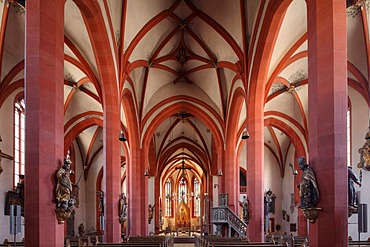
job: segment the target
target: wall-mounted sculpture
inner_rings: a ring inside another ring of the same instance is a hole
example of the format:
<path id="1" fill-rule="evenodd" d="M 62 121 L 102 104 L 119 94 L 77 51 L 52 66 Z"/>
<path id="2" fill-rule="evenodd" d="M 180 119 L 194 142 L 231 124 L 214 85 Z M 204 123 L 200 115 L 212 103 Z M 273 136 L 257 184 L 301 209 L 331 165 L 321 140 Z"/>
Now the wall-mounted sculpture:
<path id="1" fill-rule="evenodd" d="M 62 167 L 57 171 L 56 175 L 57 183 L 55 192 L 56 196 L 56 214 L 59 224 L 64 224 L 65 220 L 69 218 L 74 208 L 75 201 L 73 192 L 72 187 L 72 183 L 70 179 L 70 171 L 71 161 L 68 159 L 64 159 L 64 163 Z"/>
<path id="2" fill-rule="evenodd" d="M 239 203 L 242 208 L 242 216 L 243 220 L 247 225 L 249 222 L 250 217 L 249 210 L 249 201 L 246 196 L 243 196 L 243 201 Z"/>
<path id="3" fill-rule="evenodd" d="M 357 166 L 358 168 L 362 168 L 368 171 L 370 171 L 370 130 L 369 130 L 366 135 L 365 138 L 365 143 L 358 151 L 360 155 L 360 161 Z"/>
<path id="4" fill-rule="evenodd" d="M 264 207 L 265 215 L 269 214 L 270 213 L 275 213 L 275 203 L 276 195 L 269 189 L 264 195 Z"/>
<path id="5" fill-rule="evenodd" d="M 298 162 L 299 166 L 302 171 L 301 181 L 299 185 L 300 195 L 300 207 L 303 212 L 305 216 L 311 223 L 315 223 L 318 215 L 318 211 L 322 209 L 316 207 L 318 203 L 319 199 L 319 192 L 315 174 L 311 167 L 306 161 L 305 157 L 299 157 Z"/>
<path id="6" fill-rule="evenodd" d="M 148 224 L 151 224 L 151 220 L 153 219 L 153 216 L 155 208 L 155 204 L 151 205 L 152 204 L 149 204 L 148 209 Z"/>
<path id="7" fill-rule="evenodd" d="M 360 180 L 357 176 L 352 169 L 352 167 L 348 167 L 348 217 L 350 217 L 353 213 L 357 213 L 358 212 L 357 207 L 357 192 L 355 187 L 355 183 L 361 187 L 361 181 L 362 175 L 360 172 Z M 362 172 L 362 171 L 363 170 L 359 171 Z"/>
<path id="8" fill-rule="evenodd" d="M 127 213 L 127 199 L 124 192 L 123 194 L 122 192 L 119 202 L 119 220 L 120 224 L 122 224 L 126 221 Z"/>

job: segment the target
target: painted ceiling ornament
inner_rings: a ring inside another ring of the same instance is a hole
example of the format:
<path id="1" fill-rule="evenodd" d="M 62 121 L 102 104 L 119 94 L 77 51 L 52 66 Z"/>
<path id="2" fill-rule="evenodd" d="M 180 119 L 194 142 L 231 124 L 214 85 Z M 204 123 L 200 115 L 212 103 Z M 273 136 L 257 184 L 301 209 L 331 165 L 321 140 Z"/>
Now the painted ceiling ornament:
<path id="1" fill-rule="evenodd" d="M 370 171 L 370 127 L 369 130 L 366 135 L 365 138 L 366 142 L 365 143 L 358 151 L 360 155 L 360 161 L 357 166 L 358 168 L 362 168 L 365 170 Z"/>
<path id="2" fill-rule="evenodd" d="M 361 11 L 363 7 L 363 6 L 367 5 L 365 6 L 369 7 L 370 1 L 368 0 L 346 0 L 346 5 L 347 11 L 346 9 L 347 15 L 347 16 L 352 17 L 356 17 Z"/>

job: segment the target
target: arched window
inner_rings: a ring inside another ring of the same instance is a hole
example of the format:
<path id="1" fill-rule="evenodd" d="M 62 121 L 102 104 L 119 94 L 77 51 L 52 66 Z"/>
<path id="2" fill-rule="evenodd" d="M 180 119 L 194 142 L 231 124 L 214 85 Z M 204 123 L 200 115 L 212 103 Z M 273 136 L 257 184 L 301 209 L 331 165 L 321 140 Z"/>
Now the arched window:
<path id="1" fill-rule="evenodd" d="M 170 179 L 167 179 L 167 181 L 165 185 L 165 194 L 166 198 L 165 203 L 165 216 L 167 217 L 171 217 L 172 215 L 172 202 L 171 198 L 172 188 Z"/>
<path id="2" fill-rule="evenodd" d="M 199 217 L 200 215 L 200 184 L 197 178 L 194 178 L 194 216 Z"/>
<path id="3" fill-rule="evenodd" d="M 186 180 L 183 176 L 180 178 L 178 190 L 178 194 L 179 202 L 181 202 L 181 200 L 184 200 L 185 203 L 187 203 L 187 182 Z"/>
<path id="4" fill-rule="evenodd" d="M 25 103 L 23 97 L 15 101 L 14 110 L 14 186 L 16 186 L 19 181 L 19 175 L 24 175 L 25 171 Z"/>

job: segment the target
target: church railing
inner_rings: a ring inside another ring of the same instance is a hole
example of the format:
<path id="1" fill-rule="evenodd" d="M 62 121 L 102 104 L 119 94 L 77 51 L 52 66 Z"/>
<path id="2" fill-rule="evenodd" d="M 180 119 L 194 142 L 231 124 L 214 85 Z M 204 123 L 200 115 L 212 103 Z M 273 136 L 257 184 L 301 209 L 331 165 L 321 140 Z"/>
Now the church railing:
<path id="1" fill-rule="evenodd" d="M 222 225 L 223 224 L 228 224 L 230 228 L 231 227 L 238 233 L 240 237 L 245 238 L 247 237 L 247 224 L 242 221 L 229 207 L 225 206 L 221 206 L 217 207 L 214 207 L 211 209 L 212 213 L 212 223 L 218 226 Z M 215 228 L 219 229 L 219 227 Z"/>

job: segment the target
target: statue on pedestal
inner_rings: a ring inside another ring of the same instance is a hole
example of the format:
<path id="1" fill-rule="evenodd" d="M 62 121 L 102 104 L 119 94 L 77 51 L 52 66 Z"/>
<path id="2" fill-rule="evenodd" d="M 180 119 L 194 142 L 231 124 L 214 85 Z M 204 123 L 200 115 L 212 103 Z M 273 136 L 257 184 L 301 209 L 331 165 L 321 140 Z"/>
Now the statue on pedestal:
<path id="1" fill-rule="evenodd" d="M 300 207 L 303 212 L 305 216 L 311 223 L 315 223 L 318 216 L 318 212 L 322 209 L 316 207 L 318 203 L 319 199 L 319 192 L 315 174 L 313 170 L 309 164 L 307 164 L 305 157 L 299 157 L 298 162 L 299 166 L 302 171 L 301 182 L 299 186 L 300 202 Z"/>
<path id="2" fill-rule="evenodd" d="M 315 174 L 313 170 L 310 165 L 306 163 L 306 159 L 303 157 L 299 157 L 298 162 L 299 166 L 302 171 L 302 173 L 301 182 L 299 186 L 300 192 L 300 208 L 314 208 L 316 207 L 319 200 L 319 193 Z"/>
<path id="3" fill-rule="evenodd" d="M 63 224 L 65 220 L 69 218 L 74 208 L 75 201 L 74 196 L 72 192 L 72 183 L 70 179 L 70 175 L 71 169 L 70 171 L 71 161 L 68 159 L 64 159 L 64 163 L 62 167 L 57 171 L 56 175 L 57 183 L 55 192 L 56 196 L 56 202 L 57 206 L 56 211 L 58 222 L 59 224 Z"/>

